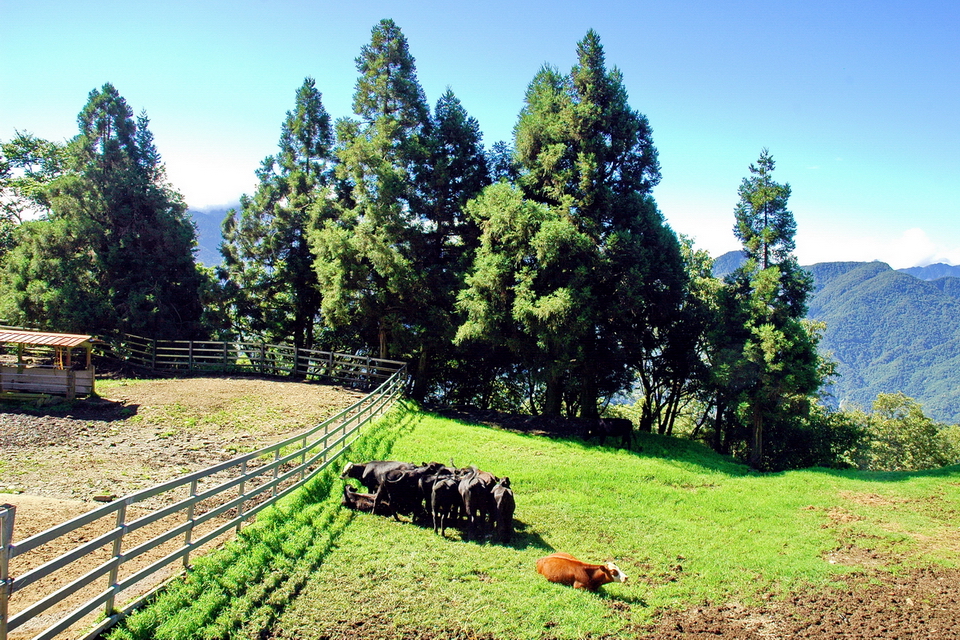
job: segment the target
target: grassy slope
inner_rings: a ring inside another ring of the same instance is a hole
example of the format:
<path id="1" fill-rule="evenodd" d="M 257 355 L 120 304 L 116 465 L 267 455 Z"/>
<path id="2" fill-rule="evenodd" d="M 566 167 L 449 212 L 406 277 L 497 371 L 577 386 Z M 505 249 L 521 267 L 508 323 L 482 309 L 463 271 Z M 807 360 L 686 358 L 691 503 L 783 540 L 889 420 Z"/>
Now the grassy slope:
<path id="1" fill-rule="evenodd" d="M 511 546 L 464 542 L 454 536 L 443 540 L 428 529 L 369 515 L 356 517 L 299 597 L 280 619 L 278 627 L 291 637 L 318 638 L 334 630 L 373 625 L 467 631 L 499 637 L 581 637 L 587 634 L 621 633 L 650 620 L 657 610 L 733 599 L 748 602 L 827 581 L 854 568 L 828 561 L 837 548 L 848 558 L 888 555 L 904 565 L 933 561 L 954 565 L 960 557 L 956 527 L 960 520 L 960 468 L 936 474 L 863 475 L 816 470 L 761 476 L 692 444 L 650 436 L 643 440 L 639 454 L 587 447 L 578 442 L 555 441 L 425 417 L 395 443 L 391 458 L 414 461 L 453 459 L 460 467 L 471 463 L 513 480 L 521 533 Z M 589 561 L 615 560 L 631 579 L 627 584 L 606 585 L 598 595 L 547 583 L 533 570 L 537 557 L 560 549 Z"/>
<path id="2" fill-rule="evenodd" d="M 932 562 L 956 566 L 960 557 L 960 468 L 922 474 L 866 474 L 814 470 L 762 476 L 691 443 L 652 436 L 641 438 L 641 451 L 631 453 L 499 431 L 412 413 L 381 428 L 375 439 L 360 442 L 353 459 L 454 460 L 458 466 L 474 465 L 511 478 L 516 494 L 520 534 L 511 546 L 462 541 L 455 530 L 444 539 L 424 528 L 378 516 L 353 513 L 338 507 L 342 483 L 331 473 L 319 488 L 266 513 L 220 554 L 201 560 L 186 582 L 176 584 L 116 632 L 114 638 L 260 637 L 262 631 L 295 638 L 399 636 L 416 629 L 441 637 L 566 638 L 611 634 L 626 637 L 662 609 L 733 600 L 748 603 L 825 582 L 880 559 L 894 569 Z M 547 583 L 534 570 L 535 559 L 554 550 L 568 551 L 587 561 L 615 560 L 631 579 L 628 583 L 605 585 L 597 595 Z"/>

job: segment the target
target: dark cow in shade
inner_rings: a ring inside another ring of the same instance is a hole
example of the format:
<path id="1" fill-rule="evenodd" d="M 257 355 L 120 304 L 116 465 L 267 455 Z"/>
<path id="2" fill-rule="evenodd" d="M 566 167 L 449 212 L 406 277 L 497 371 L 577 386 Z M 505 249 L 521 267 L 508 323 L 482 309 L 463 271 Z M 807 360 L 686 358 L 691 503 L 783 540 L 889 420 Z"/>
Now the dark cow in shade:
<path id="1" fill-rule="evenodd" d="M 595 592 L 601 585 L 613 582 L 626 582 L 627 577 L 612 561 L 602 565 L 585 563 L 566 553 L 555 553 L 539 559 L 536 564 L 537 571 L 549 581 Z"/>
<path id="2" fill-rule="evenodd" d="M 510 543 L 513 535 L 513 518 L 515 510 L 515 503 L 514 494 L 508 477 L 504 477 L 492 488 L 494 530 L 499 541 L 503 543 Z"/>
<path id="3" fill-rule="evenodd" d="M 345 483 L 343 492 L 342 505 L 351 509 L 364 512 L 373 512 L 376 506 L 376 514 L 387 515 L 392 513 L 389 503 L 384 501 L 377 504 L 375 494 L 369 493 L 361 493 L 349 483 Z"/>
<path id="4" fill-rule="evenodd" d="M 455 517 L 463 504 L 459 490 L 459 480 L 453 475 L 446 475 L 438 478 L 432 483 L 431 490 L 430 508 L 434 533 L 439 529 L 440 535 L 445 536 L 445 528 L 451 517 Z"/>
<path id="5" fill-rule="evenodd" d="M 459 490 L 463 504 L 463 508 L 467 521 L 467 537 L 476 538 L 480 536 L 488 521 L 492 521 L 493 515 L 493 500 L 492 491 L 499 479 L 491 473 L 482 471 L 474 467 L 470 467 L 460 481 Z"/>
<path id="6" fill-rule="evenodd" d="M 434 475 L 444 466 L 436 462 L 410 468 L 389 470 L 383 477 L 383 481 L 376 492 L 375 504 L 382 500 L 388 501 L 391 505 L 396 520 L 400 513 L 410 515 L 412 520 L 422 519 L 426 514 L 425 507 L 426 497 L 424 493 L 424 485 L 428 478 Z"/>
<path id="7" fill-rule="evenodd" d="M 634 425 L 631 421 L 625 418 L 599 418 L 588 424 L 587 433 L 587 438 L 599 438 L 599 445 L 603 445 L 607 437 L 616 438 L 620 438 L 620 447 L 629 449 L 632 446 Z"/>

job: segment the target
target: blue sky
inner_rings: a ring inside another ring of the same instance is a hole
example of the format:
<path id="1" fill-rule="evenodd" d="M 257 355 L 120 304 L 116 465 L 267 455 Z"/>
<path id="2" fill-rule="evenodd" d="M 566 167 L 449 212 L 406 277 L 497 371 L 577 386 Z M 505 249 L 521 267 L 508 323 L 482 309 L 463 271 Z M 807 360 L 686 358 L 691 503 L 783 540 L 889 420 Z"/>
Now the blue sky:
<path id="1" fill-rule="evenodd" d="M 766 146 L 777 161 L 776 179 L 793 187 L 790 205 L 798 225 L 797 254 L 802 264 L 842 260 L 882 260 L 897 268 L 940 262 L 960 263 L 960 2 L 853 2 L 814 0 L 795 2 L 500 1 L 482 3 L 270 0 L 128 2 L 0 0 L 0 141 L 12 138 L 15 129 L 62 141 L 77 134 L 76 118 L 91 90 L 111 81 L 135 111 L 146 110 L 170 180 L 194 209 L 226 204 L 255 189 L 255 168 L 276 149 L 282 120 L 305 76 L 313 76 L 332 117 L 349 116 L 357 73 L 354 61 L 378 20 L 392 17 L 408 39 L 427 98 L 433 105 L 448 85 L 479 122 L 487 145 L 511 137 L 527 85 L 545 62 L 568 72 L 575 60 L 575 45 L 591 27 L 600 34 L 609 65 L 622 70 L 632 106 L 650 119 L 664 178 L 653 194 L 670 225 L 716 255 L 739 247 L 731 232 L 738 185 Z"/>

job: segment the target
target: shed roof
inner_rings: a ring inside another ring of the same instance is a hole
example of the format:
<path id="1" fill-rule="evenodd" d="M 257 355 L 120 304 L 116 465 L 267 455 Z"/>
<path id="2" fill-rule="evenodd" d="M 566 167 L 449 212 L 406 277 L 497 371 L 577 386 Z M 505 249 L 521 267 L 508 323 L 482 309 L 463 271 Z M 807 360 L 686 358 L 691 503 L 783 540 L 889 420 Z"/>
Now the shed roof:
<path id="1" fill-rule="evenodd" d="M 88 335 L 53 333 L 0 329 L 0 343 L 15 343 L 61 347 L 77 347 L 89 342 L 92 336 Z"/>

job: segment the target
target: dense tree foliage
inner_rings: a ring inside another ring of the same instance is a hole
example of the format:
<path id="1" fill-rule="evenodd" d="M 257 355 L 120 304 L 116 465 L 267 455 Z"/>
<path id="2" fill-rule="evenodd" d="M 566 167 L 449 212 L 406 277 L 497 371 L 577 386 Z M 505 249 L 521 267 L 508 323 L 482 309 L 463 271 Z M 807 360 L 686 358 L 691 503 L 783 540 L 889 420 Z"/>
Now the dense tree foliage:
<path id="1" fill-rule="evenodd" d="M 650 193 L 661 177 L 648 120 L 629 106 L 620 71 L 607 69 L 598 35 L 592 31 L 578 44 L 578 62 L 568 75 L 544 66 L 530 85 L 515 132 L 516 187 L 503 183 L 489 187 L 472 212 L 484 229 L 484 240 L 460 302 L 468 317 L 459 334 L 460 341 L 475 340 L 496 344 L 507 335 L 525 369 L 544 393 L 536 408 L 550 414 L 566 413 L 594 419 L 598 413 L 598 400 L 628 388 L 636 371 L 649 372 L 672 346 L 670 326 L 681 305 L 685 273 L 677 237 L 665 224 Z"/>
<path id="2" fill-rule="evenodd" d="M 913 399 L 901 393 L 887 394 L 878 394 L 869 414 L 859 409 L 847 413 L 850 419 L 861 426 L 866 436 L 849 455 L 850 461 L 859 469 L 886 471 L 911 471 L 938 468 L 960 462 L 960 454 L 955 437 L 948 430 L 947 425 L 939 423 L 924 415 L 921 405 Z"/>
<path id="3" fill-rule="evenodd" d="M 242 196 L 239 213 L 232 210 L 224 221 L 220 277 L 228 294 L 235 330 L 242 335 L 259 336 L 271 341 L 292 340 L 296 347 L 313 346 L 320 312 L 321 300 L 308 235 L 314 222 L 312 211 L 317 201 L 326 199 L 332 165 L 333 133 L 331 123 L 313 79 L 307 78 L 297 92 L 294 110 L 288 112 L 282 126 L 278 155 L 265 158 L 258 173 L 259 184 L 253 196 Z"/>
<path id="4" fill-rule="evenodd" d="M 23 133 L 0 147 L 0 305 L 5 320 L 61 330 L 103 333 L 117 329 L 161 338 L 240 337 L 359 352 L 409 362 L 415 399 L 593 420 L 614 409 L 631 418 L 639 429 L 692 436 L 767 470 L 816 465 L 891 468 L 943 464 L 949 433 L 923 418 L 909 402 L 880 398 L 872 416 L 829 409 L 820 397 L 836 366 L 819 354 L 824 325 L 805 320 L 813 282 L 793 257 L 796 224 L 788 208 L 791 186 L 774 181 L 774 158 L 765 148 L 739 187 L 734 232 L 743 244 L 744 262 L 720 280 L 709 256 L 670 230 L 653 197 L 662 172 L 648 119 L 630 105 L 621 72 L 607 65 L 599 36 L 591 30 L 577 45 L 577 61 L 567 73 L 546 64 L 531 80 L 511 139 L 484 149 L 479 125 L 449 88 L 429 107 L 407 40 L 393 20 L 382 20 L 359 55 L 351 116 L 332 122 L 314 80 L 306 77 L 281 125 L 278 149 L 259 167 L 257 188 L 225 217 L 218 278 L 193 263 L 194 232 L 181 198 L 168 184 L 145 114 L 136 119 L 111 84 L 93 92 L 79 118 L 80 136 L 62 147 Z"/>
<path id="5" fill-rule="evenodd" d="M 117 330 L 158 337 L 177 338 L 201 336 L 200 274 L 193 260 L 195 232 L 180 195 L 166 184 L 164 170 L 144 113 L 135 120 L 131 109 L 113 86 L 108 84 L 92 92 L 78 119 L 80 132 L 64 152 L 64 171 L 44 184 L 34 202 L 50 207 L 45 218 L 19 226 L 14 248 L 5 255 L 3 314 L 14 322 L 62 330 L 107 332 Z"/>

